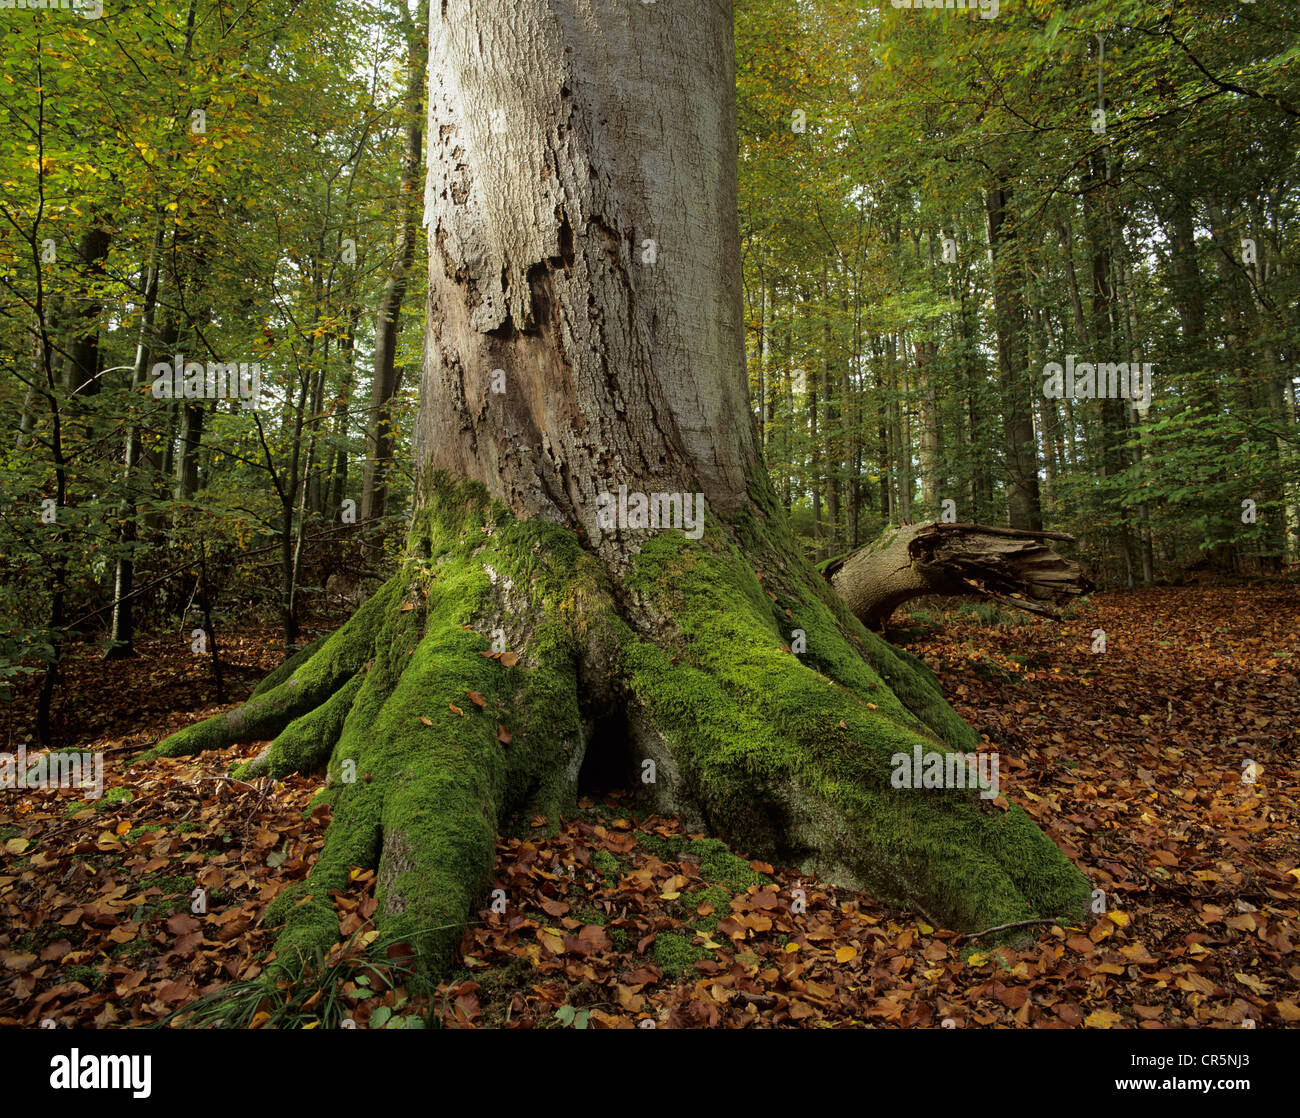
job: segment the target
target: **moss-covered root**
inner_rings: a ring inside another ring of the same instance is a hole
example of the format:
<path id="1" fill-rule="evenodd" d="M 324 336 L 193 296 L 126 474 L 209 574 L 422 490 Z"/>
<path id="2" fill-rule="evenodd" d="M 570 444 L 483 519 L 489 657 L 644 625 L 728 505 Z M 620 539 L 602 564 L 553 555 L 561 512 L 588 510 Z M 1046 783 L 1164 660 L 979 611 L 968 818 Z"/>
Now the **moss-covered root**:
<path id="1" fill-rule="evenodd" d="M 253 698 L 275 687 L 289 679 L 299 667 L 306 663 L 320 648 L 329 637 L 328 633 L 300 649 L 262 679 L 252 691 Z"/>
<path id="2" fill-rule="evenodd" d="M 385 941 L 401 940 L 414 949 L 417 972 L 428 980 L 445 972 L 472 912 L 487 892 L 494 859 L 496 835 L 503 822 L 545 811 L 555 826 L 560 812 L 575 807 L 578 763 L 582 755 L 582 715 L 579 708 L 579 667 L 596 637 L 592 612 L 607 614 L 609 605 L 591 579 L 594 567 L 572 535 L 553 525 L 516 523 L 477 492 L 464 494 L 447 526 L 433 515 L 417 520 L 405 569 L 411 591 L 392 604 L 376 640 L 373 664 L 355 686 L 329 765 L 331 820 L 324 847 L 306 881 L 281 893 L 265 915 L 268 926 L 284 921 L 268 976 L 290 976 L 338 941 L 339 924 L 330 893 L 347 888 L 352 867 L 377 869 L 377 928 Z M 267 756 L 271 769 L 305 759 L 304 736 L 333 717 L 322 711 L 285 731 Z M 487 634 L 507 633 L 512 656 L 494 655 Z"/>
<path id="3" fill-rule="evenodd" d="M 265 775 L 280 778 L 293 773 L 309 773 L 325 766 L 341 734 L 344 723 L 364 679 L 364 672 L 358 672 L 352 679 L 330 697 L 326 702 L 291 722 L 258 757 L 237 768 L 232 775 L 240 780 Z"/>
<path id="4" fill-rule="evenodd" d="M 684 795 L 699 803 L 713 832 L 749 854 L 785 862 L 920 911 L 956 931 L 975 931 L 1036 917 L 1082 918 L 1090 892 L 1086 879 L 1017 806 L 1003 807 L 975 791 L 965 763 L 960 767 L 965 787 L 922 787 L 921 771 L 910 787 L 895 787 L 898 758 L 939 753 L 946 770 L 951 745 L 970 753 L 978 740 L 908 660 L 873 648 L 875 665 L 858 654 L 826 603 L 794 586 L 793 597 L 773 603 L 753 573 L 752 562 L 724 540 L 701 546 L 661 536 L 639 555 L 633 586 L 680 630 L 676 651 L 636 638 L 626 647 L 626 663 L 637 698 L 663 737 L 681 778 Z M 800 656 L 787 643 L 795 626 L 807 637 Z"/>
<path id="5" fill-rule="evenodd" d="M 257 692 L 242 706 L 191 725 L 175 733 L 137 759 L 146 761 L 159 756 L 183 756 L 236 743 L 276 737 L 293 721 L 320 706 L 361 670 L 372 655 L 375 638 L 389 606 L 400 592 L 405 581 L 397 575 L 377 591 L 341 628 L 331 635 L 287 679 L 272 688 Z"/>

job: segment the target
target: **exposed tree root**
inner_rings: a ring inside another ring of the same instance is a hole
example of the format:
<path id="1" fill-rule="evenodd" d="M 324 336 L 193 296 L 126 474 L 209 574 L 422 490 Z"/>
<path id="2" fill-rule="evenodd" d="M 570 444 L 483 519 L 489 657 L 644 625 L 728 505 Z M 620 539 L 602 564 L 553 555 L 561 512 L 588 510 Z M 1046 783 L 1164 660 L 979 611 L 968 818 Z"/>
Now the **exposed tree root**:
<path id="1" fill-rule="evenodd" d="M 364 672 L 359 672 L 323 703 L 290 723 L 259 756 L 236 770 L 233 775 L 243 779 L 264 775 L 279 778 L 296 772 L 309 773 L 325 766 L 342 732 L 344 723 L 364 679 Z"/>
<path id="2" fill-rule="evenodd" d="M 181 756 L 226 747 L 234 743 L 274 737 L 293 721 L 321 705 L 360 670 L 373 653 L 375 635 L 392 602 L 399 580 L 391 580 L 360 608 L 341 628 L 322 642 L 318 650 L 278 685 L 253 694 L 249 700 L 234 710 L 194 724 L 168 738 L 139 758 L 144 761 L 157 756 Z"/>
<path id="3" fill-rule="evenodd" d="M 640 541 L 616 582 L 570 532 L 549 522 L 518 522 L 475 487 L 430 480 L 402 570 L 285 680 L 235 712 L 186 729 L 154 750 L 167 756 L 277 733 L 274 743 L 244 771 L 277 774 L 329 764 L 325 798 L 333 811 L 324 847 L 308 879 L 279 895 L 266 919 L 285 922 L 268 975 L 290 973 L 337 941 L 339 926 L 329 893 L 346 887 L 351 866 L 376 868 L 379 928 L 408 942 L 429 977 L 446 971 L 469 915 L 486 899 L 498 831 L 522 829 L 539 813 L 554 827 L 575 806 L 580 769 L 588 750 L 611 751 L 619 768 L 655 778 L 645 787 L 658 808 L 697 819 L 746 854 L 794 865 L 930 914 L 958 931 L 1082 913 L 1089 894 L 1086 880 L 1016 806 L 1001 808 L 968 789 L 900 789 L 891 785 L 892 757 L 926 751 L 974 753 L 978 736 L 947 707 L 929 670 L 866 630 L 811 568 L 792 560 L 783 522 L 746 515 L 693 541 L 671 532 Z"/>

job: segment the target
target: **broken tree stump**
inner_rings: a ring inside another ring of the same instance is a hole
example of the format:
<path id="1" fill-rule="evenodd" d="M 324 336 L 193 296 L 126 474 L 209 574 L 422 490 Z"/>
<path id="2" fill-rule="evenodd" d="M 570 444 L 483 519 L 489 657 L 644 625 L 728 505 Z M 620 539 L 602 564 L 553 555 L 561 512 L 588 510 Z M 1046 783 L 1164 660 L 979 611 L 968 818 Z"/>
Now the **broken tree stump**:
<path id="1" fill-rule="evenodd" d="M 1075 542 L 1068 533 L 1020 530 L 979 524 L 930 521 L 886 530 L 875 541 L 827 565 L 822 573 L 860 621 L 879 632 L 900 603 L 924 595 L 970 595 L 991 599 L 1037 615 L 1060 619 L 1045 603 L 1056 605 L 1090 591 L 1094 587 L 1078 563 L 1054 551 L 1048 541 Z"/>

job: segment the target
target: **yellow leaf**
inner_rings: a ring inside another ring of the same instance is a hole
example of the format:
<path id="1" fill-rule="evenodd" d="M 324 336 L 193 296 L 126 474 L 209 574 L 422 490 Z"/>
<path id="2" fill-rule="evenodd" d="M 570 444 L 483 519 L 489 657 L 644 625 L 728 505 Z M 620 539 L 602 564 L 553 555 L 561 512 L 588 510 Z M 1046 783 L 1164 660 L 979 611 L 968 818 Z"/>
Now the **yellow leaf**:
<path id="1" fill-rule="evenodd" d="M 660 899 L 667 900 L 674 900 L 680 897 L 681 895 L 680 891 L 673 890 L 664 893 L 660 895 Z"/>
<path id="2" fill-rule="evenodd" d="M 1130 923 L 1130 918 L 1125 912 L 1112 910 L 1106 913 L 1108 919 L 1114 924 L 1119 927 L 1127 927 Z"/>
<path id="3" fill-rule="evenodd" d="M 1097 1010 L 1087 1015 L 1084 1020 L 1085 1026 L 1095 1028 L 1111 1028 L 1120 1022 L 1121 1018 L 1118 1014 L 1108 1010 Z"/>
<path id="4" fill-rule="evenodd" d="M 1240 982 L 1245 985 L 1258 995 L 1265 997 L 1270 994 L 1270 988 L 1252 976 L 1239 972 L 1234 972 L 1234 977 Z"/>
<path id="5" fill-rule="evenodd" d="M 967 963 L 972 966 L 982 966 L 987 964 L 988 958 L 984 953 L 974 953 L 968 958 Z"/>
<path id="6" fill-rule="evenodd" d="M 792 954 L 798 952 L 801 946 L 797 943 L 792 942 L 785 945 L 785 952 Z"/>
<path id="7" fill-rule="evenodd" d="M 25 838 L 11 838 L 5 842 L 4 850 L 11 855 L 19 855 L 25 852 L 29 848 L 30 844 L 29 840 Z"/>
<path id="8" fill-rule="evenodd" d="M 857 956 L 857 950 L 852 946 L 845 945 L 839 948 L 835 953 L 836 962 L 843 964 L 851 961 Z"/>
<path id="9" fill-rule="evenodd" d="M 249 1025 L 250 1028 L 259 1028 L 270 1020 L 270 1013 L 266 1011 L 258 1011 L 254 1016 Z"/>
<path id="10" fill-rule="evenodd" d="M 311 1022 L 302 1026 L 303 1031 L 315 1029 L 319 1026 L 319 1020 L 315 1020 Z"/>
<path id="11" fill-rule="evenodd" d="M 126 820 L 122 820 L 116 825 L 115 833 L 120 836 L 125 834 L 131 830 L 131 826 L 130 822 Z"/>

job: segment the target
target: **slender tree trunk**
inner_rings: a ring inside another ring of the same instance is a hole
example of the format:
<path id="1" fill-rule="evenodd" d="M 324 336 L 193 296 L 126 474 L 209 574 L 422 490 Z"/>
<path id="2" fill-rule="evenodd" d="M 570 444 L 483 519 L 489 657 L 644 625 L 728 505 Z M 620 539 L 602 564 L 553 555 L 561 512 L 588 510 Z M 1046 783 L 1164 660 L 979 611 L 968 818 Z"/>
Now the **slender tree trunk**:
<path id="1" fill-rule="evenodd" d="M 128 425 L 124 448 L 123 481 L 124 494 L 121 512 L 121 543 L 126 549 L 116 563 L 110 638 L 104 659 L 117 659 L 133 655 L 133 618 L 134 558 L 132 551 L 137 535 L 137 464 L 140 453 L 141 427 L 138 421 Z M 150 257 L 142 275 L 144 294 L 136 353 L 132 375 L 132 388 L 138 393 L 147 385 L 154 342 L 152 334 L 157 297 L 164 228 L 160 221 L 157 226 Z M 139 395 L 135 399 L 139 407 Z"/>
<path id="2" fill-rule="evenodd" d="M 1138 344 L 1139 328 L 1128 250 L 1121 227 L 1118 231 L 1119 259 L 1117 263 L 1117 275 L 1124 333 L 1127 341 L 1127 355 L 1132 365 L 1142 361 L 1142 347 Z M 1153 585 L 1155 569 L 1150 507 L 1145 499 L 1137 504 L 1139 552 L 1143 586 Z M 1131 438 L 1130 463 L 1137 476 L 1138 485 L 1143 483 L 1149 438 L 1139 430 Z M 1132 426 L 1139 429 L 1146 421 L 1146 416 L 1131 408 L 1126 413 Z"/>
<path id="3" fill-rule="evenodd" d="M 359 306 L 353 304 L 349 311 L 346 332 L 340 341 L 343 369 L 339 390 L 335 403 L 333 434 L 335 449 L 331 471 L 332 483 L 330 501 L 330 516 L 339 516 L 345 498 L 348 478 L 349 460 L 347 445 L 353 385 L 355 374 L 355 338 L 359 315 Z"/>
<path id="4" fill-rule="evenodd" d="M 986 193 L 988 242 L 992 272 L 995 328 L 1001 389 L 1004 448 L 1007 471 L 1008 522 L 1012 528 L 1037 531 L 1042 529 L 1042 522 L 1036 449 L 1029 395 L 1030 381 L 1025 333 L 1024 280 L 1016 223 L 1010 211 L 1012 192 L 1009 172 L 999 171 Z"/>
<path id="5" fill-rule="evenodd" d="M 1091 287 L 1092 309 L 1090 337 L 1094 350 L 1086 355 L 1090 363 L 1113 362 L 1119 357 L 1115 340 L 1112 233 L 1110 207 L 1109 167 L 1105 154 L 1090 156 L 1084 183 L 1084 196 L 1091 246 Z M 1125 470 L 1124 444 L 1126 437 L 1126 400 L 1104 398 L 1098 401 L 1102 423 L 1102 473 L 1108 477 L 1119 477 Z M 1129 587 L 1135 584 L 1135 558 L 1132 534 L 1125 521 L 1119 528 L 1118 538 Z"/>
<path id="6" fill-rule="evenodd" d="M 362 482 L 361 519 L 365 521 L 384 516 L 394 441 L 392 426 L 392 400 L 400 389 L 401 371 L 395 362 L 400 329 L 399 321 L 415 256 L 419 209 L 418 176 L 421 157 L 429 0 L 421 0 L 415 21 L 407 24 L 408 80 L 405 99 L 406 137 L 400 184 L 401 221 L 392 265 L 381 294 L 376 318 L 371 407 L 366 430 L 366 459 Z M 489 304 L 495 297 L 490 288 L 482 293 Z"/>
<path id="7" fill-rule="evenodd" d="M 760 287 L 760 307 L 757 351 L 758 363 L 758 390 L 757 394 L 758 414 L 759 446 L 765 453 L 767 442 L 767 415 L 769 346 L 768 342 L 769 320 L 768 297 L 768 285 L 765 270 L 759 266 Z"/>
<path id="8" fill-rule="evenodd" d="M 99 338 L 103 301 L 92 293 L 81 304 L 69 321 L 71 333 L 68 343 L 68 359 L 64 366 L 65 388 L 69 394 L 90 396 L 98 393 L 101 387 L 99 377 Z M 99 217 L 93 216 L 78 244 L 77 255 L 85 286 L 89 292 L 106 278 L 104 266 L 111 242 L 111 232 Z"/>

